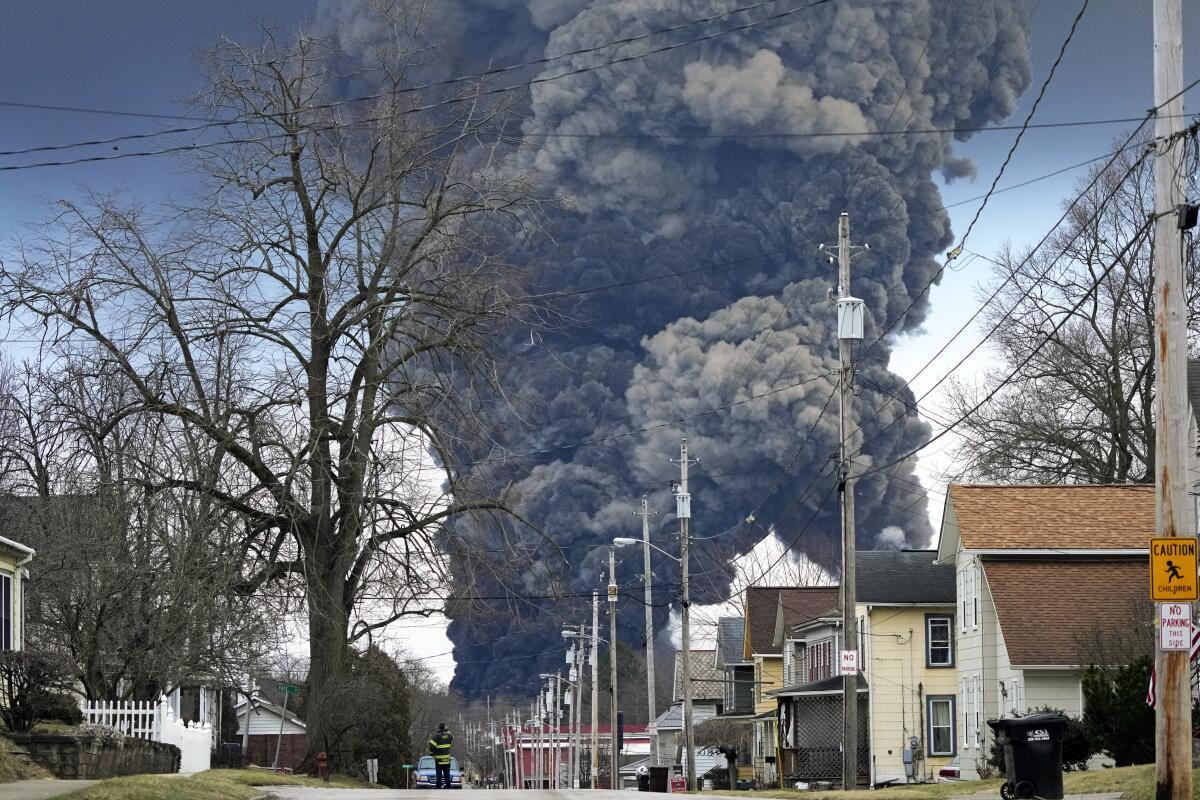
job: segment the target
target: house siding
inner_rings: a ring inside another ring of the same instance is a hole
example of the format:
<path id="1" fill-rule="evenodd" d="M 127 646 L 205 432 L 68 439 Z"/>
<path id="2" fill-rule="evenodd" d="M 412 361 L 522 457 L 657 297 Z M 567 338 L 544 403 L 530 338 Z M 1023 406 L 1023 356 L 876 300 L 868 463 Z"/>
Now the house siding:
<path id="1" fill-rule="evenodd" d="M 1081 674 L 1080 670 L 1034 670 L 1024 670 L 1024 693 L 1026 710 L 1044 707 L 1060 709 L 1069 716 L 1078 717 L 1082 715 Z"/>
<path id="2" fill-rule="evenodd" d="M 755 655 L 754 713 L 774 712 L 777 708 L 777 700 L 767 692 L 783 688 L 783 656 L 765 655 Z M 777 759 L 777 731 L 774 723 L 757 720 L 754 722 L 755 734 L 755 745 L 752 765 L 756 779 L 761 783 L 774 783 L 777 774 L 773 764 L 768 764 L 766 760 L 767 755 Z"/>
<path id="3" fill-rule="evenodd" d="M 955 616 L 954 606 L 924 606 L 907 608 L 859 606 L 859 615 L 865 622 L 865 654 L 863 672 L 869 686 L 872 781 L 906 780 L 903 755 L 911 737 L 916 736 L 922 743 L 922 751 L 928 751 L 926 714 L 923 699 L 932 695 L 956 695 L 958 688 L 956 667 L 926 667 L 926 616 L 932 614 Z M 933 779 L 938 769 L 952 761 L 952 756 L 928 757 L 915 778 Z"/>
<path id="4" fill-rule="evenodd" d="M 959 595 L 955 626 L 959 656 L 957 673 L 956 702 L 956 733 L 961 774 L 968 778 L 978 777 L 976 762 L 986 761 L 989 744 L 985 720 L 999 716 L 998 692 L 994 690 L 1002 660 L 1007 664 L 1007 658 L 998 652 L 998 621 L 987 585 L 985 573 L 976 552 L 959 550 L 955 559 Z"/>

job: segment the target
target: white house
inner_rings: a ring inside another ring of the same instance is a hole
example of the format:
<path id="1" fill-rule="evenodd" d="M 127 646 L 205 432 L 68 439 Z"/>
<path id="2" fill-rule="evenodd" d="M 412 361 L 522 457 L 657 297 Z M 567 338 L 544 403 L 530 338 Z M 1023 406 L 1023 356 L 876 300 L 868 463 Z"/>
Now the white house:
<path id="1" fill-rule="evenodd" d="M 990 732 L 985 721 L 1049 705 L 1076 717 L 1084 712 L 1080 676 L 1088 658 L 1088 642 L 1104 632 L 1126 629 L 1138 619 L 1147 619 L 1148 543 L 1155 530 L 1154 487 L 1143 485 L 949 486 L 939 541 L 938 562 L 955 564 L 958 602 L 956 621 L 958 688 L 953 736 L 958 748 L 962 776 L 973 778 L 990 750 Z"/>
<path id="2" fill-rule="evenodd" d="M 267 700 L 256 692 L 248 699 L 242 696 L 235 707 L 238 723 L 238 735 L 244 743 L 244 754 L 247 762 L 261 766 L 272 766 L 275 762 L 275 753 L 278 745 L 280 767 L 288 769 L 298 769 L 304 757 L 306 745 L 306 727 L 304 721 L 290 711 Z"/>

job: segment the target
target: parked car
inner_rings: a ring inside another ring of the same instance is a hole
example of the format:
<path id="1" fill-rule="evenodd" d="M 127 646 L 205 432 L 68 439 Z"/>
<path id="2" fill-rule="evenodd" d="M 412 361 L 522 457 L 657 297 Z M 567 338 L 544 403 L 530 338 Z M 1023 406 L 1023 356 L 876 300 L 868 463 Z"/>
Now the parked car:
<path id="1" fill-rule="evenodd" d="M 436 787 L 436 771 L 433 756 L 425 755 L 420 758 L 414 771 L 414 788 L 432 789 Z M 455 757 L 451 757 L 450 767 L 451 789 L 462 789 L 462 773 Z"/>

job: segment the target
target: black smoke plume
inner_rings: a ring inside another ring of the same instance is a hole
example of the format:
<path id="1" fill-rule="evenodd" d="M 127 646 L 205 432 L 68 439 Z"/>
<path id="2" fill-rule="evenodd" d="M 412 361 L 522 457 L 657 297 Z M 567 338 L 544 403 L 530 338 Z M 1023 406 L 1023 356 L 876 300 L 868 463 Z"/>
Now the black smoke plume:
<path id="1" fill-rule="evenodd" d="M 617 283 L 623 286 L 567 297 L 562 309 L 574 323 L 553 331 L 513 337 L 506 376 L 524 402 L 518 412 L 498 403 L 497 447 L 477 455 L 492 478 L 512 484 L 524 517 L 543 528 L 562 549 L 542 547 L 542 560 L 494 592 L 567 596 L 565 601 L 505 602 L 495 616 L 449 609 L 458 668 L 453 686 L 468 695 L 533 689 L 536 673 L 562 665 L 561 625 L 587 620 L 586 600 L 572 599 L 602 586 L 610 538 L 641 534 L 635 512 L 641 494 L 650 494 L 657 542 L 673 550 L 674 508 L 669 491 L 681 434 L 701 461 L 692 484 L 694 534 L 720 538 L 696 544 L 694 601 L 721 599 L 731 578 L 726 561 L 772 531 L 796 552 L 831 553 L 839 530 L 830 460 L 838 442 L 834 382 L 821 376 L 836 369 L 835 270 L 816 248 L 834 240 L 839 212 L 851 213 L 853 238 L 872 247 L 855 261 L 852 291 L 868 303 L 867 343 L 886 327 L 912 332 L 928 312 L 927 287 L 953 237 L 932 175 L 969 176 L 971 165 L 953 154 L 953 135 L 821 135 L 980 126 L 1007 118 L 1030 79 L 1028 31 L 1019 0 L 905 0 L 833 0 L 751 28 L 614 66 L 533 86 L 527 101 L 524 143 L 512 156 L 512 169 L 533 172 L 568 208 L 552 219 L 550 238 L 524 255 L 542 292 L 569 292 Z M 446 70 L 463 71 L 558 54 L 736 9 L 743 0 L 438 0 L 429 11 L 430 35 L 455 44 Z M 928 426 L 877 387 L 912 401 L 904 382 L 888 371 L 889 344 L 873 347 L 859 366 L 857 411 L 863 431 L 862 467 L 889 462 L 927 438 Z M 860 542 L 871 548 L 885 529 L 889 546 L 929 543 L 926 503 L 910 465 L 862 480 L 857 492 Z M 718 22 L 547 65 L 539 75 L 553 75 L 758 20 L 808 3 L 783 0 Z M 369 9 L 332 1 L 324 16 L 348 49 L 372 36 Z M 487 550 L 502 546 L 495 528 L 482 524 L 457 530 L 463 541 Z M 673 597 L 678 565 L 659 557 L 654 565 L 660 603 Z M 641 641 L 641 606 L 627 599 L 621 605 L 622 638 Z M 631 548 L 619 581 L 635 587 L 641 558 Z M 490 592 L 464 575 L 459 591 Z M 632 432 L 682 417 L 690 421 Z"/>

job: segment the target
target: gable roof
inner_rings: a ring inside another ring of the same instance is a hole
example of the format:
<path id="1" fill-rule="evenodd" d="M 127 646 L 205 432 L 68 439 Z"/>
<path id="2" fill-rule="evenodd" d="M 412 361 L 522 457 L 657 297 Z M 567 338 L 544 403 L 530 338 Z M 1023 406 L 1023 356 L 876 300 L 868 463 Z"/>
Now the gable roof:
<path id="1" fill-rule="evenodd" d="M 858 551 L 856 559 L 856 599 L 858 603 L 877 604 L 894 603 L 905 604 L 956 605 L 956 588 L 955 565 L 950 562 L 935 564 L 936 551 L 893 550 L 889 551 Z"/>
<path id="2" fill-rule="evenodd" d="M 306 727 L 306 723 L 290 710 L 286 710 L 256 693 L 250 699 L 252 713 L 258 715 L 265 711 L 278 718 L 282 718 L 302 728 Z M 244 714 L 244 710 L 247 700 L 246 696 L 240 696 L 234 706 L 235 715 L 239 718 Z"/>
<path id="3" fill-rule="evenodd" d="M 822 586 L 818 587 L 790 587 L 781 590 L 778 599 L 777 620 L 770 651 L 755 648 L 759 652 L 769 652 L 773 654 L 782 654 L 782 646 L 788 632 L 794 628 L 828 616 L 832 610 L 837 610 L 840 602 L 840 588 L 836 586 Z"/>
<path id="4" fill-rule="evenodd" d="M 752 586 L 745 589 L 744 648 L 743 647 L 744 658 L 748 659 L 756 652 L 763 652 L 763 648 L 769 648 L 773 640 L 780 587 L 766 587 Z"/>
<path id="5" fill-rule="evenodd" d="M 983 567 L 1011 664 L 1015 666 L 1077 666 L 1086 661 L 1080 652 L 1080 643 L 1099 631 L 1125 630 L 1137 619 L 1140 606 L 1146 604 L 1148 567 L 1146 558 L 1133 558 L 1119 560 L 1070 558 L 1048 561 L 982 559 Z"/>
<path id="6" fill-rule="evenodd" d="M 722 667 L 728 664 L 742 662 L 743 658 L 744 638 L 744 621 L 742 617 L 720 617 L 717 622 L 717 634 L 716 667 Z"/>
<path id="7" fill-rule="evenodd" d="M 1154 486 L 1132 484 L 1110 485 L 1007 485 L 997 486 L 952 484 L 949 489 L 941 539 L 956 538 L 966 550 L 1146 550 L 1156 528 Z"/>
<path id="8" fill-rule="evenodd" d="M 692 701 L 711 700 L 723 700 L 724 671 L 715 664 L 715 650 L 690 650 L 689 670 L 692 682 Z M 676 651 L 673 672 L 673 697 L 676 702 L 681 702 L 683 697 L 683 688 L 681 678 L 681 652 Z"/>

